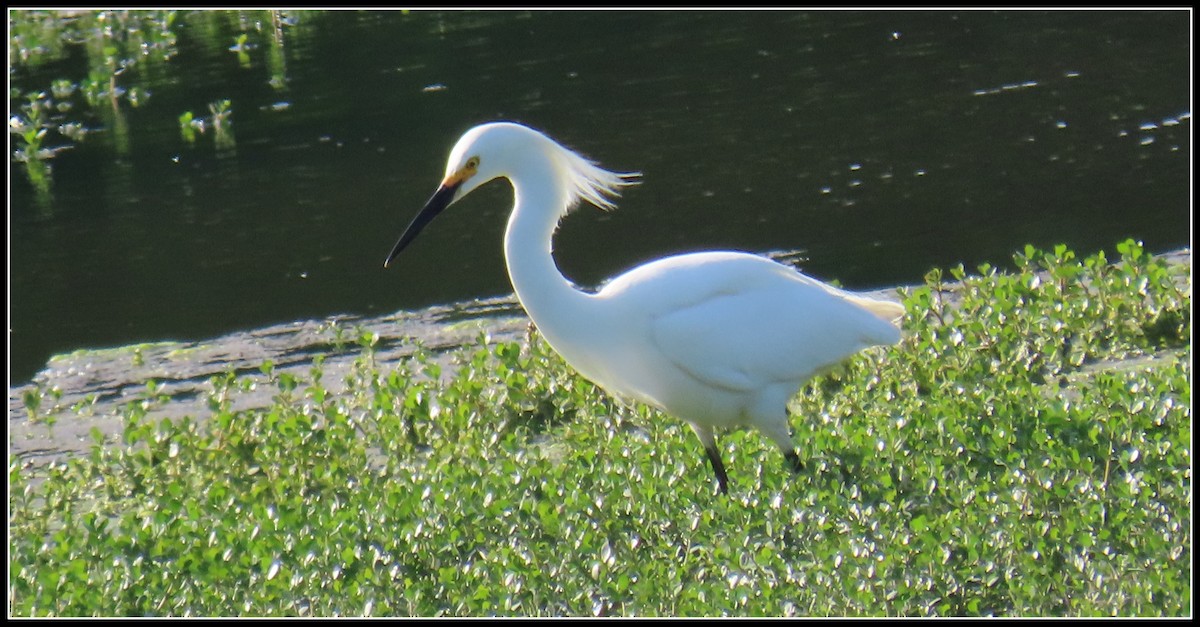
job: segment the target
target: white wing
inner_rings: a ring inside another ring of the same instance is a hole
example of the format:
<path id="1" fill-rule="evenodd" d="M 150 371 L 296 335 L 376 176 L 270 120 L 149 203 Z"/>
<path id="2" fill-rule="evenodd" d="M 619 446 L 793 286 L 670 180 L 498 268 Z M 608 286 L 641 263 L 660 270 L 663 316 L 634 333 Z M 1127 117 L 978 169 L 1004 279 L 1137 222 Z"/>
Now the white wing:
<path id="1" fill-rule="evenodd" d="M 801 382 L 869 346 L 895 343 L 901 336 L 898 328 L 880 316 L 894 317 L 904 310 L 898 305 L 863 299 L 821 283 L 767 259 L 747 254 L 712 253 L 669 258 L 665 267 L 646 273 L 646 288 L 656 283 L 653 274 L 671 275 L 669 293 L 660 294 L 660 301 L 673 303 L 651 318 L 651 338 L 663 355 L 682 370 L 706 384 L 736 391 L 749 391 L 780 382 Z"/>

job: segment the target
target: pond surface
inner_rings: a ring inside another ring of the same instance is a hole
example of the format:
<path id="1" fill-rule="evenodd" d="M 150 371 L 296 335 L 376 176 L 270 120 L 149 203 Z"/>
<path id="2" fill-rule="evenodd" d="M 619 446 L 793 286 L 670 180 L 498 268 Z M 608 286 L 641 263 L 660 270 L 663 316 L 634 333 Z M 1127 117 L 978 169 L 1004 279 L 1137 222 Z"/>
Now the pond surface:
<path id="1" fill-rule="evenodd" d="M 1155 253 L 1190 244 L 1190 14 L 1186 11 L 832 11 L 288 12 L 252 12 L 180 12 L 170 26 L 169 60 L 151 44 L 145 57 L 112 79 L 119 95 L 89 106 L 77 92 L 73 110 L 53 113 L 55 124 L 74 120 L 92 132 L 51 159 L 52 185 L 38 188 L 19 161 L 10 163 L 10 384 L 29 380 L 55 353 L 141 342 L 202 339 L 238 330 L 337 314 L 376 315 L 510 292 L 500 241 L 512 195 L 505 183 L 492 183 L 443 215 L 386 271 L 381 263 L 397 237 L 440 180 L 449 150 L 462 131 L 485 120 L 510 119 L 534 126 L 611 169 L 642 171 L 643 184 L 628 190 L 613 213 L 584 207 L 565 220 L 554 245 L 560 268 L 587 287 L 645 260 L 673 253 L 722 247 L 752 251 L 800 250 L 806 273 L 857 289 L 918 282 L 932 266 L 1007 264 L 1021 246 L 1066 243 L 1081 253 L 1108 250 L 1125 237 L 1139 238 Z M 10 66 L 13 114 L 26 100 L 19 92 L 49 90 L 55 79 L 81 80 L 97 62 L 85 35 L 48 62 Z M 188 111 L 210 123 L 190 141 L 181 132 L 180 115 Z M 226 99 L 230 113 L 218 134 L 208 104 Z M 72 145 L 51 130 L 47 145 Z"/>

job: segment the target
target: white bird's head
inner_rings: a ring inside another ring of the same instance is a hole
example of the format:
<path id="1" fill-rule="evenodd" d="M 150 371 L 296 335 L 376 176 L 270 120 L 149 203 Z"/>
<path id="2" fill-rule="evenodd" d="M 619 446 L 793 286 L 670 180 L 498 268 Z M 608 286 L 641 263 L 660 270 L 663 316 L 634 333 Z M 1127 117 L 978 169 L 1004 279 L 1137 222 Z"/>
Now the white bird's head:
<path id="1" fill-rule="evenodd" d="M 562 187 L 561 211 L 565 212 L 580 200 L 585 200 L 601 208 L 610 209 L 614 206 L 607 196 L 617 196 L 620 187 L 635 184 L 638 173 L 616 173 L 607 171 L 560 145 L 542 133 L 521 125 L 509 122 L 494 122 L 476 126 L 464 133 L 451 151 L 444 176 L 438 188 L 402 234 L 384 263 L 385 268 L 417 236 L 424 227 L 446 208 L 480 186 L 497 178 L 515 179 L 525 172 L 535 170 L 547 174 Z"/>

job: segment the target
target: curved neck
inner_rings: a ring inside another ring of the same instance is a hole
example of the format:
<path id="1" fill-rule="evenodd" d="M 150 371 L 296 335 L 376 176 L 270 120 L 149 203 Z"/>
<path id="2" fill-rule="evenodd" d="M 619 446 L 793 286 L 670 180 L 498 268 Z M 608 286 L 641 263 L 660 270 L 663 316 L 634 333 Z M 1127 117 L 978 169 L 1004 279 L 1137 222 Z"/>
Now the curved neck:
<path id="1" fill-rule="evenodd" d="M 523 177 L 513 176 L 510 180 L 514 189 L 515 203 L 507 225 L 504 242 L 505 254 L 509 276 L 519 300 L 544 336 L 554 345 L 560 323 L 579 324 L 590 310 L 585 304 L 592 296 L 578 289 L 564 277 L 557 267 L 552 255 L 552 241 L 567 193 L 557 182 L 541 185 L 523 183 Z M 536 180 L 549 182 L 556 180 L 551 176 L 537 176 Z"/>

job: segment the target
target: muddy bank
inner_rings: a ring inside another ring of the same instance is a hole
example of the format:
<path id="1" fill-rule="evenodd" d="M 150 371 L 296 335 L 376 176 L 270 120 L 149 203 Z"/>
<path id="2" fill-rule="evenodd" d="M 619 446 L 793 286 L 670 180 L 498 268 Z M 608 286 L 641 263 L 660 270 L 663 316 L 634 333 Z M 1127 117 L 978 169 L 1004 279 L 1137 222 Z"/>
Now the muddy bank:
<path id="1" fill-rule="evenodd" d="M 54 357 L 27 385 L 9 389 L 9 454 L 40 463 L 90 449 L 93 439 L 90 432 L 95 427 L 109 440 L 121 434 L 121 406 L 145 393 L 147 381 L 153 380 L 173 401 L 150 413 L 154 420 L 190 416 L 202 419 L 210 413 L 206 403 L 210 377 L 232 371 L 241 377 L 265 382 L 262 364 L 272 362 L 277 373 L 286 372 L 306 381 L 314 358 L 324 355 L 322 382 L 333 392 L 341 391 L 343 377 L 362 352 L 358 339 L 362 333 L 377 333 L 376 361 L 385 367 L 412 354 L 419 343 L 432 352 L 477 343 L 479 334 L 485 331 L 498 340 L 515 339 L 525 332 L 529 320 L 511 295 L 370 318 L 345 315 L 319 320 L 298 321 L 194 342 L 161 342 L 98 350 L 83 350 Z M 236 395 L 238 409 L 269 405 L 278 389 L 271 385 L 257 385 L 254 390 Z M 35 421 L 30 421 L 24 396 L 38 391 L 58 390 L 60 397 L 44 394 Z"/>
<path id="2" fill-rule="evenodd" d="M 121 435 L 121 406 L 145 393 L 147 381 L 154 380 L 173 401 L 151 411 L 152 420 L 189 416 L 202 420 L 210 413 L 206 403 L 210 377 L 231 371 L 255 381 L 267 380 L 260 368 L 267 361 L 274 363 L 276 372 L 286 372 L 306 381 L 314 358 L 324 355 L 322 382 L 334 393 L 341 391 L 343 377 L 363 351 L 357 340 L 363 332 L 379 334 L 374 354 L 382 370 L 411 355 L 419 344 L 434 352 L 476 344 L 482 332 L 499 341 L 521 338 L 530 322 L 512 295 L 369 318 L 345 315 L 321 320 L 300 321 L 230 334 L 199 342 L 162 342 L 99 350 L 85 350 L 54 357 L 30 384 L 9 389 L 9 454 L 25 461 L 38 464 L 90 449 L 94 427 L 110 442 Z M 268 406 L 278 388 L 268 384 L 237 395 L 235 409 Z M 44 393 L 36 420 L 30 420 L 24 396 L 40 391 L 57 390 L 57 397 Z M 1173 263 L 1191 267 L 1190 249 L 1164 255 Z M 895 287 L 868 293 L 875 297 L 898 300 Z M 1102 364 L 1097 367 L 1126 367 L 1134 364 Z M 772 255 L 786 262 L 790 255 Z M 1138 358 L 1140 364 L 1154 358 Z"/>

